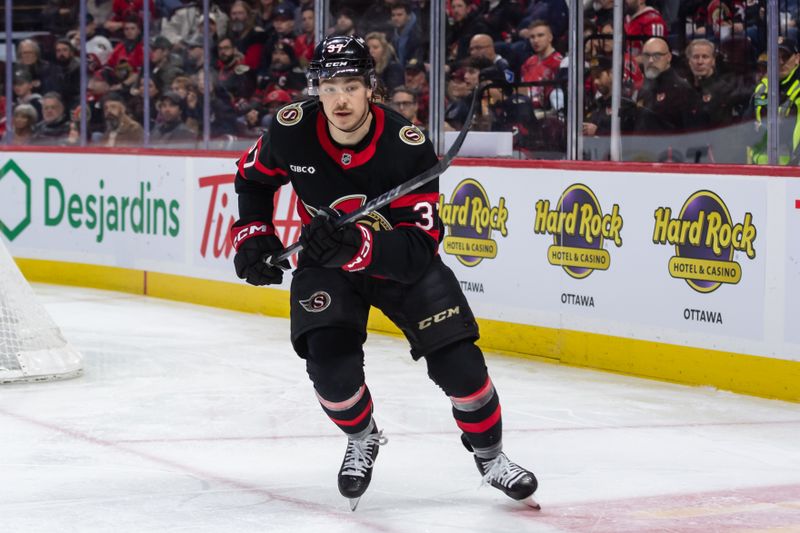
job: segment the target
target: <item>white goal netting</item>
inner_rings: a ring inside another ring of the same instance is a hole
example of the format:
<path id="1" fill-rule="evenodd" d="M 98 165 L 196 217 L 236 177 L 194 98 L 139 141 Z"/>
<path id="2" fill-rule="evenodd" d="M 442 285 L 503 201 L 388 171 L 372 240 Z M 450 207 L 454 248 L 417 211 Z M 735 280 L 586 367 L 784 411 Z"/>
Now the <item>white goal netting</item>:
<path id="1" fill-rule="evenodd" d="M 61 332 L 43 306 L 39 303 L 33 290 L 22 275 L 13 259 L 0 240 L 0 383 L 27 381 L 45 381 L 70 378 L 80 375 L 82 371 L 82 358 L 79 352 L 67 343 Z"/>

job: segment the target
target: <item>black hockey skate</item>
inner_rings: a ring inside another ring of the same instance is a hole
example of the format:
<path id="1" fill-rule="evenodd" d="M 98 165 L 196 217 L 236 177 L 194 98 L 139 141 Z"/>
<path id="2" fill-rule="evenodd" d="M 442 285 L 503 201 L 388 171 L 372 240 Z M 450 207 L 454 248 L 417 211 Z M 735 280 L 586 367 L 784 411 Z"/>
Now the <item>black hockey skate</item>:
<path id="1" fill-rule="evenodd" d="M 538 487 L 538 481 L 533 473 L 509 460 L 505 454 L 501 452 L 495 457 L 491 459 L 482 459 L 475 454 L 474 458 L 479 471 L 483 477 L 482 484 L 488 484 L 500 490 L 514 500 L 522 501 L 531 507 L 537 510 L 541 509 L 540 505 L 532 498 Z M 473 451 L 472 447 L 467 440 L 466 435 L 462 434 L 462 442 L 469 451 Z"/>
<path id="2" fill-rule="evenodd" d="M 370 484 L 374 462 L 379 450 L 379 446 L 386 444 L 388 440 L 377 428 L 370 434 L 362 440 L 349 439 L 343 461 L 338 476 L 338 487 L 341 494 L 350 500 L 351 511 L 355 511 L 361 497 Z"/>

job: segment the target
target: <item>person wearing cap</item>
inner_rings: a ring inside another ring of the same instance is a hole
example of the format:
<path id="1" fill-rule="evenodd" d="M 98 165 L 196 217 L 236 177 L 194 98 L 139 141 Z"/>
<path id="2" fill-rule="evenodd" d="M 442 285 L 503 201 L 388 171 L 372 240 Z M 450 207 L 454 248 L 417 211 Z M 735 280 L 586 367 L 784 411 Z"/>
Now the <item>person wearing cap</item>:
<path id="1" fill-rule="evenodd" d="M 672 55 L 667 41 L 659 37 L 652 37 L 645 42 L 640 56 L 643 62 L 646 81 L 637 96 L 637 105 L 646 110 L 638 115 L 640 120 L 636 130 L 645 133 L 685 133 L 698 126 L 698 118 L 699 98 L 687 81 L 672 68 Z"/>
<path id="2" fill-rule="evenodd" d="M 169 87 L 173 79 L 184 73 L 178 63 L 178 58 L 172 54 L 172 44 L 166 37 L 159 35 L 152 40 L 150 50 L 150 59 L 151 77 L 157 79 L 158 84 L 164 87 Z"/>
<path id="3" fill-rule="evenodd" d="M 14 98 L 13 102 L 14 106 L 25 104 L 30 105 L 34 108 L 37 114 L 37 123 L 42 117 L 42 113 L 41 94 L 34 92 L 33 85 L 33 80 L 31 75 L 26 69 L 18 69 L 13 76 L 13 88 Z"/>
<path id="4" fill-rule="evenodd" d="M 404 86 L 409 89 L 416 91 L 418 98 L 419 107 L 418 116 L 423 122 L 427 121 L 429 105 L 430 93 L 425 64 L 417 58 L 412 58 L 406 63 L 404 73 Z"/>
<path id="5" fill-rule="evenodd" d="M 102 113 L 105 126 L 105 130 L 99 140 L 99 145 L 107 147 L 130 146 L 140 146 L 143 142 L 144 134 L 143 127 L 128 115 L 125 98 L 119 93 L 113 92 L 107 94 L 102 101 Z"/>
<path id="6" fill-rule="evenodd" d="M 779 44 L 778 55 L 780 85 L 779 90 L 778 135 L 778 165 L 800 165 L 800 136 L 795 132 L 800 131 L 800 91 L 796 90 L 800 82 L 800 74 L 797 69 L 800 64 L 800 55 L 796 41 L 785 39 Z M 755 123 L 752 139 L 747 151 L 747 162 L 755 164 L 769 164 L 767 149 L 767 125 L 768 79 L 764 76 L 755 89 L 749 114 Z"/>
<path id="7" fill-rule="evenodd" d="M 184 111 L 185 103 L 178 93 L 169 91 L 159 97 L 157 102 L 158 110 L 157 126 L 151 134 L 151 140 L 153 144 L 168 144 L 173 146 L 178 145 L 185 147 L 196 147 L 197 133 L 192 131 L 184 122 Z"/>
<path id="8" fill-rule="evenodd" d="M 184 43 L 184 51 L 181 69 L 186 75 L 193 75 L 204 69 L 204 43 L 202 37 L 196 36 Z M 216 59 L 209 62 L 212 66 L 216 63 Z M 217 50 L 212 49 L 212 59 Z"/>
<path id="9" fill-rule="evenodd" d="M 293 6 L 283 3 L 275 8 L 272 12 L 272 16 L 267 31 L 269 36 L 265 41 L 261 64 L 258 68 L 258 77 L 260 78 L 269 75 L 271 64 L 272 55 L 278 43 L 283 43 L 288 42 L 292 50 L 289 52 L 292 58 L 296 57 L 294 50 L 294 42 L 296 35 L 294 28 L 294 11 Z M 296 60 L 293 59 L 292 63 L 296 64 Z"/>
<path id="10" fill-rule="evenodd" d="M 287 91 L 292 94 L 299 94 L 306 86 L 305 76 L 297 66 L 297 60 L 295 58 L 291 40 L 277 41 L 270 55 L 270 65 L 265 75 L 259 76 L 259 85 L 264 88 L 262 92 L 267 93 L 276 89 L 281 89 Z"/>

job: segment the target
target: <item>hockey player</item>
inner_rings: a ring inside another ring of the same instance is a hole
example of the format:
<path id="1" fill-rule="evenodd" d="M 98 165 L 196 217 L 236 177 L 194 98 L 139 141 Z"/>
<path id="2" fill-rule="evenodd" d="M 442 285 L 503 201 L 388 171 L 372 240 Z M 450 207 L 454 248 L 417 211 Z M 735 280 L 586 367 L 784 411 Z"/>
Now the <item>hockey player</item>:
<path id="1" fill-rule="evenodd" d="M 373 416 L 373 404 L 363 371 L 367 321 L 370 305 L 378 307 L 406 334 L 414 360 L 425 357 L 429 376 L 450 398 L 453 416 L 484 480 L 511 497 L 536 506 L 531 497 L 538 485 L 534 474 L 508 460 L 502 450 L 502 430 L 499 398 L 486 369 L 483 355 L 476 345 L 478 326 L 455 277 L 436 252 L 443 233 L 438 214 L 438 180 L 434 180 L 356 222 L 336 228 L 333 219 L 358 207 L 438 163 L 433 147 L 420 130 L 395 111 L 370 102 L 375 83 L 374 65 L 365 42 L 357 36 L 332 36 L 317 45 L 307 76 L 310 100 L 291 104 L 278 111 L 270 129 L 239 161 L 235 182 L 241 216 L 231 229 L 236 275 L 254 285 L 280 284 L 283 270 L 265 263 L 262 258 L 283 248 L 272 227 L 273 195 L 280 186 L 290 181 L 299 198 L 298 211 L 303 223 L 301 251 L 291 285 L 291 340 L 296 353 L 303 359 L 322 409 L 349 438 L 338 478 L 338 488 L 354 508 L 369 485 L 379 446 L 387 443 Z"/>

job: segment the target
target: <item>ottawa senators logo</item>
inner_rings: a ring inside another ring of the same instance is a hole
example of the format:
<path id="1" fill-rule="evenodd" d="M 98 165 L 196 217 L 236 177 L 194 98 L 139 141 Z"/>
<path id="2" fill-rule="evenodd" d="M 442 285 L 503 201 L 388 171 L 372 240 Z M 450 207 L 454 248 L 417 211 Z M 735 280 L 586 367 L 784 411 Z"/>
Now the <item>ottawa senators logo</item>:
<path id="1" fill-rule="evenodd" d="M 415 126 L 404 126 L 399 133 L 400 139 L 405 143 L 411 145 L 419 145 L 425 143 L 425 137 L 421 130 Z"/>
<path id="2" fill-rule="evenodd" d="M 291 104 L 284 107 L 279 110 L 276 116 L 277 121 L 284 126 L 293 126 L 300 122 L 303 116 L 303 112 L 300 102 L 295 104 Z"/>
<path id="3" fill-rule="evenodd" d="M 331 297 L 326 291 L 319 291 L 312 294 L 307 300 L 299 300 L 300 305 L 308 312 L 315 313 L 322 312 L 330 306 L 331 302 Z"/>

